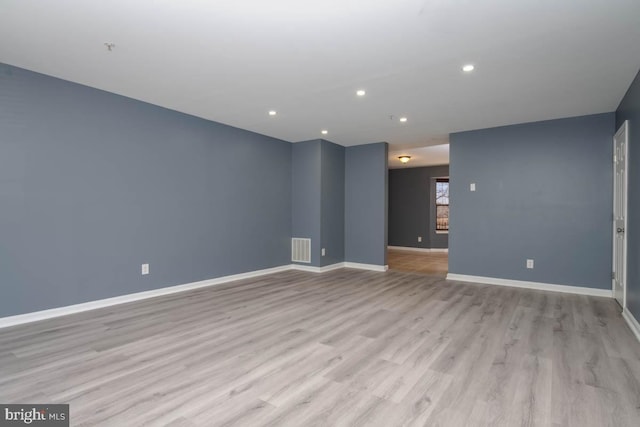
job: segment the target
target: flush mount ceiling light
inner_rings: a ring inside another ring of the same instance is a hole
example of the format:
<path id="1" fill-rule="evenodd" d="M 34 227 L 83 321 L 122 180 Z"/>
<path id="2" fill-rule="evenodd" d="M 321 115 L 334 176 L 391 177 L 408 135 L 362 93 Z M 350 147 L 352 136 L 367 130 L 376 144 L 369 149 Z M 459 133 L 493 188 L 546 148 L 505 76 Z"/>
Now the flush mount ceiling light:
<path id="1" fill-rule="evenodd" d="M 402 117 L 398 120 L 401 122 L 407 122 L 407 118 L 406 117 Z"/>
<path id="2" fill-rule="evenodd" d="M 268 112 L 269 116 L 274 116 L 278 113 L 274 110 L 271 110 Z"/>
<path id="3" fill-rule="evenodd" d="M 405 164 L 409 162 L 411 158 L 411 156 L 405 155 L 401 155 L 403 156 L 399 156 L 398 158 L 401 162 Z"/>
<path id="4" fill-rule="evenodd" d="M 365 96 L 366 92 L 366 91 L 361 89 L 356 91 L 356 95 L 360 97 Z"/>
<path id="5" fill-rule="evenodd" d="M 462 69 L 465 72 L 470 72 L 474 70 L 475 68 L 475 66 L 471 64 L 467 64 L 463 66 Z"/>
<path id="6" fill-rule="evenodd" d="M 320 132 L 324 135 L 328 134 L 328 130 L 323 130 Z"/>

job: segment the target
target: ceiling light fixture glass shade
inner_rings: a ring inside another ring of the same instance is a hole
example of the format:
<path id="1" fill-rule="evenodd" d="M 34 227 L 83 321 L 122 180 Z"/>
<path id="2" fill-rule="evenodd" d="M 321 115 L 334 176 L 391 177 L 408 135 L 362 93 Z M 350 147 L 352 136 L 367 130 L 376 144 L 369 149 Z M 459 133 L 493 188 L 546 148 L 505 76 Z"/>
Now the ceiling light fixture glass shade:
<path id="1" fill-rule="evenodd" d="M 462 67 L 462 70 L 465 72 L 470 72 L 474 70 L 475 68 L 475 66 L 471 64 L 467 64 Z"/>
<path id="2" fill-rule="evenodd" d="M 399 120 L 399 121 L 405 123 L 403 122 L 407 122 L 407 118 L 405 117 L 401 117 Z"/>
<path id="3" fill-rule="evenodd" d="M 271 116 L 274 116 L 278 113 L 274 110 L 271 110 L 267 113 Z"/>
<path id="4" fill-rule="evenodd" d="M 364 90 L 357 90 L 356 93 L 357 96 L 364 96 L 366 93 L 366 91 Z"/>
<path id="5" fill-rule="evenodd" d="M 399 156 L 398 159 L 403 163 L 408 163 L 410 161 L 411 157 L 407 155 L 402 155 L 404 156 Z"/>

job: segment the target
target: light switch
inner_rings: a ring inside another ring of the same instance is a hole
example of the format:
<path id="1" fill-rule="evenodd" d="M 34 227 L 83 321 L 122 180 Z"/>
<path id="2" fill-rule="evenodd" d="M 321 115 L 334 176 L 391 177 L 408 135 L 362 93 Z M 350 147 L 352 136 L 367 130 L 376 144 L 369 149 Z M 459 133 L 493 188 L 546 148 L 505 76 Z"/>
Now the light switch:
<path id="1" fill-rule="evenodd" d="M 475 192 L 476 190 L 476 183 L 470 183 L 470 191 Z"/>

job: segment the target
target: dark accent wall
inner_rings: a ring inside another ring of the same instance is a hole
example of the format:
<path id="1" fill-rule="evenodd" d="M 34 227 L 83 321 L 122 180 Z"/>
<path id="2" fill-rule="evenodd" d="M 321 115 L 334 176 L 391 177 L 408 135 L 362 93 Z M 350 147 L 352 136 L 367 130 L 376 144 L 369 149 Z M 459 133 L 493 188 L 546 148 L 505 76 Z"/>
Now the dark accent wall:
<path id="1" fill-rule="evenodd" d="M 614 113 L 602 114 L 450 134 L 450 200 L 449 269 L 451 273 L 606 289 L 611 289 L 612 235 L 612 138 L 614 133 Z M 535 259 L 535 269 L 526 269 L 526 259 Z M 476 192 L 470 192 L 469 183 L 476 183 Z"/>
<path id="2" fill-rule="evenodd" d="M 422 167 L 389 170 L 389 246 L 396 246 L 422 248 L 448 248 L 448 234 L 436 234 L 435 201 L 435 178 L 449 177 L 449 165 L 444 166 Z M 422 236 L 422 242 L 418 242 L 418 236 Z"/>
<path id="3" fill-rule="evenodd" d="M 291 228 L 291 144 L 286 142 L 198 118 L 73 83 L 0 64 L 0 317 L 67 305 L 266 268 L 289 264 Z M 150 263 L 151 275 L 140 274 L 141 263 Z"/>
<path id="4" fill-rule="evenodd" d="M 320 139 L 292 144 L 292 237 L 305 238 L 311 238 L 311 266 L 320 266 L 321 228 L 322 178 L 321 153 L 322 149 Z"/>
<path id="5" fill-rule="evenodd" d="M 620 127 L 625 120 L 629 120 L 629 136 L 627 174 L 628 172 L 628 229 L 626 230 L 627 244 L 627 291 L 626 298 L 627 306 L 636 319 L 640 319 L 640 187 L 640 77 L 640 73 L 638 73 L 616 111 L 616 130 Z"/>
<path id="6" fill-rule="evenodd" d="M 345 148 L 322 139 L 321 146 L 321 167 L 322 171 L 321 178 L 321 248 L 325 248 L 327 254 L 320 259 L 322 266 L 343 262 L 345 257 Z"/>
<path id="7" fill-rule="evenodd" d="M 377 143 L 366 145 L 347 147 L 345 154 L 345 260 L 350 262 L 380 265 L 387 265 L 387 211 L 388 205 L 387 194 L 388 182 L 387 163 L 388 143 Z"/>

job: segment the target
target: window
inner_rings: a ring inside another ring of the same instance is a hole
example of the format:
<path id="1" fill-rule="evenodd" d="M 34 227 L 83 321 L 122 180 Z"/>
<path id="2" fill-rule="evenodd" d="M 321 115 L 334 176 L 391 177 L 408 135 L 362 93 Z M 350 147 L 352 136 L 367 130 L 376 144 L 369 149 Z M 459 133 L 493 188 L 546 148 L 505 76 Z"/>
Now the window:
<path id="1" fill-rule="evenodd" d="M 449 178 L 436 179 L 436 232 L 448 232 L 449 228 Z"/>

